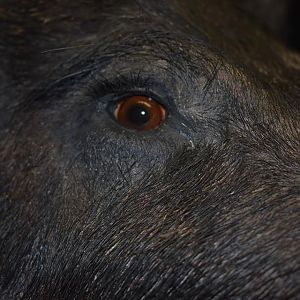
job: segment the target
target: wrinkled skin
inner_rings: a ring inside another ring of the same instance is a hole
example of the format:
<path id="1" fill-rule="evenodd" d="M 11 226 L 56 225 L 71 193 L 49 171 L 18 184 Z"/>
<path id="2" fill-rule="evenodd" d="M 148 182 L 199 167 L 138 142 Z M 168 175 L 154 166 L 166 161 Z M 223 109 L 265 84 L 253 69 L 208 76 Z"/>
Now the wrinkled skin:
<path id="1" fill-rule="evenodd" d="M 13 299 L 300 299 L 300 143 L 299 56 L 291 53 L 268 35 L 230 1 L 100 1 L 86 0 L 68 1 L 25 1 L 2 0 L 0 6 L 0 68 L 1 132 L 0 299 Z M 123 128 L 112 116 L 108 107 L 122 96 L 136 94 L 150 95 L 162 102 L 169 112 L 166 121 L 157 129 L 145 132 Z"/>

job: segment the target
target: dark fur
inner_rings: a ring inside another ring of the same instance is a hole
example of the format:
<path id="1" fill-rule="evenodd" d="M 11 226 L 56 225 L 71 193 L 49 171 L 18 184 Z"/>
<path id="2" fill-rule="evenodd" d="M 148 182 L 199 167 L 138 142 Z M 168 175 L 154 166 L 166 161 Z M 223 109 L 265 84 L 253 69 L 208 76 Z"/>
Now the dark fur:
<path id="1" fill-rule="evenodd" d="M 235 1 L 91 1 L 10 1 L 0 3 L 0 34 L 1 146 L 0 299 L 11 299 L 300 299 L 300 143 L 299 58 L 266 34 L 241 12 Z M 137 93 L 156 97 L 168 108 L 169 114 L 163 127 L 151 132 L 136 132 L 122 128 L 111 117 L 110 104 L 122 96 Z"/>

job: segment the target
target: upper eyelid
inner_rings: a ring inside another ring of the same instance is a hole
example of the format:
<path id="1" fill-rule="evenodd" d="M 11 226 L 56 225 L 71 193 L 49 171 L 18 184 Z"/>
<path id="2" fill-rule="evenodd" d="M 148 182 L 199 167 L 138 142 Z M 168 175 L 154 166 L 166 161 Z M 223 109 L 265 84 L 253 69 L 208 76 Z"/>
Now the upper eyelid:
<path id="1" fill-rule="evenodd" d="M 123 97 L 137 95 L 142 95 L 153 98 L 158 102 L 172 109 L 175 105 L 174 96 L 170 95 L 166 86 L 160 82 L 150 77 L 139 72 L 140 73 L 131 73 L 124 75 L 116 75 L 113 79 L 109 79 L 103 76 L 98 76 L 95 78 L 88 80 L 86 88 L 89 95 L 100 100 L 109 96 L 112 98 L 111 101 L 116 101 Z"/>

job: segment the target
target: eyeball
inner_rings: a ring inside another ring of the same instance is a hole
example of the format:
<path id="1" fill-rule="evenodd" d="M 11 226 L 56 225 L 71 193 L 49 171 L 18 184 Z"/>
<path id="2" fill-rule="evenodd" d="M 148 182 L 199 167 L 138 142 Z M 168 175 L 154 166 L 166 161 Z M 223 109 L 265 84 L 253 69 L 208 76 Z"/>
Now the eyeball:
<path id="1" fill-rule="evenodd" d="M 157 128 L 165 121 L 166 115 L 166 109 L 160 104 L 156 101 L 149 97 L 143 96 L 131 96 L 121 100 L 117 105 L 114 111 L 114 116 L 117 122 L 121 125 L 128 128 L 137 130 L 146 131 L 152 130 Z"/>

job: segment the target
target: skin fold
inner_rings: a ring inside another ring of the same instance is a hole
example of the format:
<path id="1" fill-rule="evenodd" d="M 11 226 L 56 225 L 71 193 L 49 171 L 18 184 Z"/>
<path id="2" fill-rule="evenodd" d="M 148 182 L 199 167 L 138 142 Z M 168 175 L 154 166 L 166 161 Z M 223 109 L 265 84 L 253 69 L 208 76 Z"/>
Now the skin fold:
<path id="1" fill-rule="evenodd" d="M 300 112 L 299 55 L 289 50 L 270 34 L 239 6 L 237 1 L 198 0 L 176 1 L 57 0 L 53 1 L 0 0 L 0 179 L 0 299 L 280 299 L 300 299 Z M 128 129 L 117 122 L 113 115 L 114 106 L 120 99 L 134 95 L 144 95 L 154 98 L 166 108 L 167 118 L 158 128 L 148 131 Z"/>

